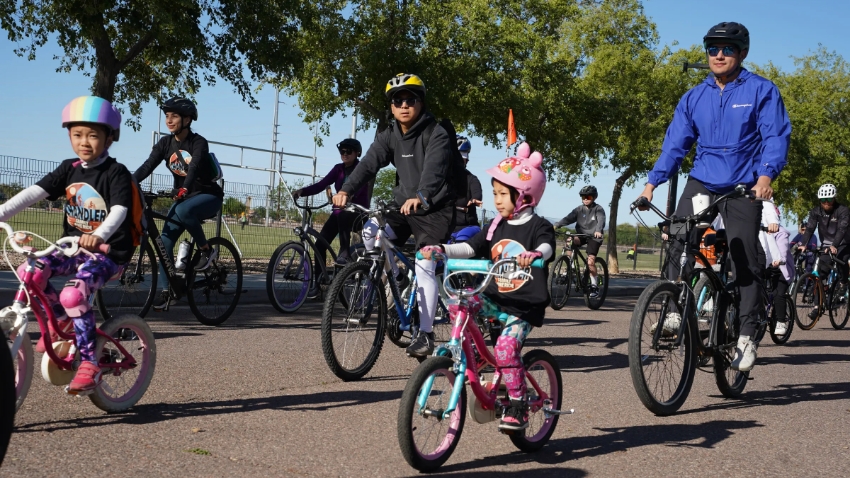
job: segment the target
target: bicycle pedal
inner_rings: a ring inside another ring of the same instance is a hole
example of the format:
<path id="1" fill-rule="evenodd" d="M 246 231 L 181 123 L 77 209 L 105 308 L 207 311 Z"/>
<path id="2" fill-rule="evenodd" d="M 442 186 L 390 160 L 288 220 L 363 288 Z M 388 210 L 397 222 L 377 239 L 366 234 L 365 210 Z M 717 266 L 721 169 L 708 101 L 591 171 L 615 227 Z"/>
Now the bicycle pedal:
<path id="1" fill-rule="evenodd" d="M 569 415 L 574 414 L 575 410 L 574 409 L 564 410 L 559 410 L 546 407 L 545 407 L 541 410 L 545 413 L 543 414 L 552 415 Z"/>
<path id="2" fill-rule="evenodd" d="M 94 392 L 94 389 L 90 390 L 82 391 L 79 392 L 71 391 L 69 386 L 66 386 L 64 390 L 66 394 L 73 396 L 80 397 L 84 397 L 90 395 Z"/>

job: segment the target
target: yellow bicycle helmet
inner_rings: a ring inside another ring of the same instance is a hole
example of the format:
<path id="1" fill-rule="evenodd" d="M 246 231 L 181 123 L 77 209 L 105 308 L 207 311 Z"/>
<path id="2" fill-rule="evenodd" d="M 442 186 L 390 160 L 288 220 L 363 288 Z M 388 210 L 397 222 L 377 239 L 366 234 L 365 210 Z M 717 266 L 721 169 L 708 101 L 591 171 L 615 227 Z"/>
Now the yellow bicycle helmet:
<path id="1" fill-rule="evenodd" d="M 401 90 L 407 90 L 414 94 L 421 99 L 425 99 L 426 90 L 424 82 L 416 74 L 400 73 L 389 80 L 386 86 L 385 93 L 388 99 L 392 98 L 394 94 Z"/>

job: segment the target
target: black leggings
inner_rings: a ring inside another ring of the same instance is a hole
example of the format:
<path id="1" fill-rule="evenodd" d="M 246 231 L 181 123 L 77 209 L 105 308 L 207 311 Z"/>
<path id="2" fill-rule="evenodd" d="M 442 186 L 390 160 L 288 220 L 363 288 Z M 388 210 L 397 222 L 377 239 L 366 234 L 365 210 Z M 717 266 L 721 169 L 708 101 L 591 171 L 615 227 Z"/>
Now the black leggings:
<path id="1" fill-rule="evenodd" d="M 339 236 L 339 254 L 347 254 L 350 247 L 351 232 L 355 226 L 359 230 L 363 228 L 363 221 L 359 213 L 347 211 L 340 211 L 332 214 L 325 223 L 320 232 L 320 236 L 326 240 L 329 245 L 338 234 Z M 327 255 L 327 251 L 325 247 L 321 242 L 317 241 L 317 246 L 319 254 L 316 260 L 315 273 L 318 274 L 319 268 L 319 261 L 326 264 Z"/>
<path id="2" fill-rule="evenodd" d="M 777 322 L 787 322 L 787 317 L 786 303 L 784 297 L 789 288 L 789 284 L 780 271 L 774 268 L 769 268 L 765 270 L 766 280 L 771 281 L 774 293 L 773 307 L 775 308 Z"/>

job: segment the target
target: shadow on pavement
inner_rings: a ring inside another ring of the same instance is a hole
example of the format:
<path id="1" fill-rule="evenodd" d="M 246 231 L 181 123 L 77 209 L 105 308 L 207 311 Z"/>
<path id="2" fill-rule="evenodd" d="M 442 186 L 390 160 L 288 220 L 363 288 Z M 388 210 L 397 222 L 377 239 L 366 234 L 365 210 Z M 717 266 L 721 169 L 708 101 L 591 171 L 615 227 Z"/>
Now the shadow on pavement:
<path id="1" fill-rule="evenodd" d="M 777 385 L 771 390 L 760 390 L 744 393 L 740 399 L 730 399 L 721 403 L 709 405 L 700 409 L 689 410 L 678 413 L 683 415 L 717 410 L 749 408 L 764 405 L 770 405 L 779 406 L 802 402 L 840 400 L 850 400 L 850 383 L 842 383 L 823 383 L 809 384 Z M 717 394 L 717 398 L 723 398 Z"/>
<path id="2" fill-rule="evenodd" d="M 541 451 L 531 454 L 517 452 L 505 455 L 480 458 L 470 462 L 441 467 L 442 472 L 454 472 L 468 476 L 468 470 L 483 467 L 513 465 L 524 463 L 537 463 L 547 465 L 557 465 L 571 460 L 617 453 L 627 452 L 631 449 L 651 445 L 663 445 L 681 447 L 711 448 L 733 435 L 735 430 L 739 430 L 763 426 L 754 421 L 727 420 L 729 421 L 712 421 L 697 425 L 692 424 L 650 425 L 621 428 L 596 428 L 602 435 L 579 437 L 551 440 Z M 541 471 L 545 473 L 560 471 L 582 473 L 580 469 L 548 468 Z M 562 476 L 554 474 L 545 474 L 541 476 Z M 533 470 L 534 475 L 538 476 L 538 470 Z M 580 473 L 573 476 L 585 476 Z"/>
<path id="3" fill-rule="evenodd" d="M 585 373 L 606 370 L 612 370 L 628 368 L 628 356 L 625 354 L 613 352 L 603 356 L 597 355 L 577 355 L 555 356 L 562 373 L 569 372 L 580 372 Z"/>
<path id="4" fill-rule="evenodd" d="M 542 478 L 553 477 L 561 477 L 578 478 L 588 476 L 588 474 L 585 470 L 574 468 L 549 467 L 540 469 L 526 470 L 527 476 L 542 477 Z M 475 472 L 465 471 L 444 473 L 443 471 L 453 469 L 453 466 L 447 466 L 440 469 L 435 475 L 447 477 L 492 477 L 496 478 L 503 477 L 512 477 L 523 476 L 523 471 L 500 472 L 498 471 L 485 471 Z"/>
<path id="5" fill-rule="evenodd" d="M 188 417 L 210 416 L 267 410 L 323 411 L 335 408 L 347 407 L 401 399 L 402 391 L 347 391 L 324 392 L 309 394 L 280 396 L 260 398 L 238 399 L 210 402 L 198 402 L 147 404 L 139 405 L 123 413 L 46 422 L 37 422 L 17 427 L 16 433 L 55 431 L 66 429 L 76 429 L 117 424 L 143 425 Z"/>

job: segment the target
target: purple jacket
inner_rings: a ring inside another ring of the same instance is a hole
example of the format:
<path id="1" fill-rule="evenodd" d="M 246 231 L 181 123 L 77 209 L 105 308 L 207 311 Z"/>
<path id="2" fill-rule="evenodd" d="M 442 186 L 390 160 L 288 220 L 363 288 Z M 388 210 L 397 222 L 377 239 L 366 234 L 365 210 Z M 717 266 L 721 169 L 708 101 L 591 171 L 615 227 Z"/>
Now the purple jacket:
<path id="1" fill-rule="evenodd" d="M 334 166 L 324 178 L 315 184 L 303 188 L 301 196 L 309 196 L 319 194 L 333 183 L 336 191 L 339 192 L 351 173 L 360 161 L 356 161 L 353 165 L 346 170 L 344 163 L 340 163 Z M 371 189 L 369 183 L 362 187 L 350 198 L 352 202 L 367 208 L 370 206 L 371 196 Z"/>

